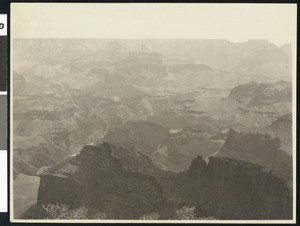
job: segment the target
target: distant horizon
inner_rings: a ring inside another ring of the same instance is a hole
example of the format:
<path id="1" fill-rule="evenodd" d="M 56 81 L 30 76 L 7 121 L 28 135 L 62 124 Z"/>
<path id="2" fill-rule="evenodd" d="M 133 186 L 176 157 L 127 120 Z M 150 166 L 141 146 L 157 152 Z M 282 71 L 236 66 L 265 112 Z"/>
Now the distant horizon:
<path id="1" fill-rule="evenodd" d="M 118 3 L 103 3 L 99 4 L 81 3 L 66 4 L 60 3 L 11 3 L 11 38 L 77 38 L 128 39 L 220 39 L 227 40 L 234 43 L 239 43 L 254 39 L 263 40 L 267 40 L 277 46 L 283 45 L 287 43 L 296 43 L 297 23 L 297 4 L 237 4 L 171 3 L 132 3 L 128 4 Z"/>
<path id="2" fill-rule="evenodd" d="M 293 44 L 293 42 L 288 42 L 278 45 L 275 43 L 267 39 L 249 39 L 245 41 L 232 41 L 227 39 L 219 38 L 210 38 L 212 39 L 206 38 L 185 38 L 187 39 L 181 38 L 151 38 L 153 39 L 145 38 L 95 38 L 83 38 L 85 37 L 79 38 L 63 38 L 65 37 L 59 38 L 54 38 L 56 37 L 50 38 L 45 38 L 35 37 L 31 38 L 29 37 L 25 37 L 23 38 L 13 38 L 13 40 L 19 40 L 28 39 L 26 40 L 35 39 L 40 39 L 49 40 L 47 39 L 56 40 L 71 40 L 69 39 L 76 40 L 92 40 L 90 39 L 97 40 L 103 40 L 107 41 L 112 40 L 120 40 L 118 41 L 127 40 L 125 41 L 132 40 L 150 40 L 148 41 L 155 40 L 190 40 L 209 41 L 225 41 L 234 44 L 241 44 L 253 41 L 265 41 L 276 46 L 277 47 L 281 47 L 287 45 Z"/>

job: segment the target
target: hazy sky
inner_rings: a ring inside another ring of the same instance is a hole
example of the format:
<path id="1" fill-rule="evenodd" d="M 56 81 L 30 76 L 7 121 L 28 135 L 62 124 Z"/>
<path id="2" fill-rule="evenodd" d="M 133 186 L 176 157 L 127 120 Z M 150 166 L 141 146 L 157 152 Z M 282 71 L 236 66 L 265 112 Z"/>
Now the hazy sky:
<path id="1" fill-rule="evenodd" d="M 12 3 L 11 8 L 11 34 L 12 38 L 113 38 L 158 39 L 162 38 L 175 39 L 225 39 L 235 42 L 242 42 L 251 39 L 266 39 L 277 45 L 281 45 L 288 42 L 294 42 L 296 39 L 296 4 L 196 4 L 180 3 L 178 4 L 170 3 L 151 4 L 147 3 L 121 4 L 103 3 L 99 4 L 91 3 L 69 4 L 71 3 Z"/>

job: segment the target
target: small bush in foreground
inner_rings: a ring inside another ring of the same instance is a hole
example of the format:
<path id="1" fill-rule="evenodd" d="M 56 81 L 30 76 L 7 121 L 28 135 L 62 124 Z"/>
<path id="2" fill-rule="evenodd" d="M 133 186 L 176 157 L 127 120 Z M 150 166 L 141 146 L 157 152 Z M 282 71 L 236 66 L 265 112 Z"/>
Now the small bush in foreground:
<path id="1" fill-rule="evenodd" d="M 190 207 L 188 204 L 187 206 L 183 206 L 181 209 L 177 210 L 176 211 L 176 219 L 181 220 L 217 220 L 217 219 L 211 216 L 207 217 L 196 217 L 195 215 L 195 211 L 196 207 Z"/>
<path id="2" fill-rule="evenodd" d="M 45 212 L 47 219 L 87 219 L 87 215 L 88 211 L 86 207 L 82 207 L 75 209 L 69 209 L 71 208 L 67 205 L 62 203 L 57 203 L 55 204 L 43 204 L 42 207 Z"/>
<path id="3" fill-rule="evenodd" d="M 107 218 L 106 213 L 102 212 L 98 212 L 94 215 L 94 219 L 106 219 Z"/>
<path id="4" fill-rule="evenodd" d="M 159 213 L 155 212 L 147 214 L 146 214 L 139 218 L 141 220 L 158 220 L 160 217 Z"/>

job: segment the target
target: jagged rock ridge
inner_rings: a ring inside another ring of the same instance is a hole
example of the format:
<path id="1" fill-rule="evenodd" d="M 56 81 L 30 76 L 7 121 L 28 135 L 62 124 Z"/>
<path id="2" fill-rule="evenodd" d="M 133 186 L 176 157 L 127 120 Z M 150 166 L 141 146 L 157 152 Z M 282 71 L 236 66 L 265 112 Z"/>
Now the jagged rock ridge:
<path id="1" fill-rule="evenodd" d="M 39 173 L 41 179 L 37 204 L 26 214 L 37 218 L 41 217 L 40 204 L 62 202 L 75 207 L 84 206 L 88 208 L 90 216 L 99 211 L 105 212 L 109 218 L 118 219 L 135 219 L 146 213 L 159 212 L 164 219 L 169 219 L 173 217 L 172 210 L 187 204 L 196 206 L 196 213 L 200 216 L 214 216 L 220 219 L 290 219 L 292 214 L 291 190 L 287 186 L 284 180 L 264 172 L 260 166 L 253 164 L 221 157 L 211 157 L 208 165 L 201 157 L 196 158 L 192 163 L 188 171 L 180 173 L 167 172 L 155 168 L 152 164 L 150 159 L 138 151 L 122 145 L 109 143 L 104 143 L 98 146 L 85 146 L 79 155 L 67 159 L 57 166 L 50 168 L 43 168 Z"/>

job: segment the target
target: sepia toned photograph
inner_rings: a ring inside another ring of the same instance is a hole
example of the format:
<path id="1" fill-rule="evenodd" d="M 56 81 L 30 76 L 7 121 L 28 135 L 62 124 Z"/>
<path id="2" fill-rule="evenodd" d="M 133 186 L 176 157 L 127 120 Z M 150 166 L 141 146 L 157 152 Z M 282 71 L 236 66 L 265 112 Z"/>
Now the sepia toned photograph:
<path id="1" fill-rule="evenodd" d="M 151 222 L 194 223 L 295 223 L 296 175 L 295 119 L 296 105 L 296 5 L 290 4 L 149 4 L 13 3 L 11 7 L 11 112 L 11 149 L 10 194 L 11 222 L 38 222 L 147 223 Z"/>

